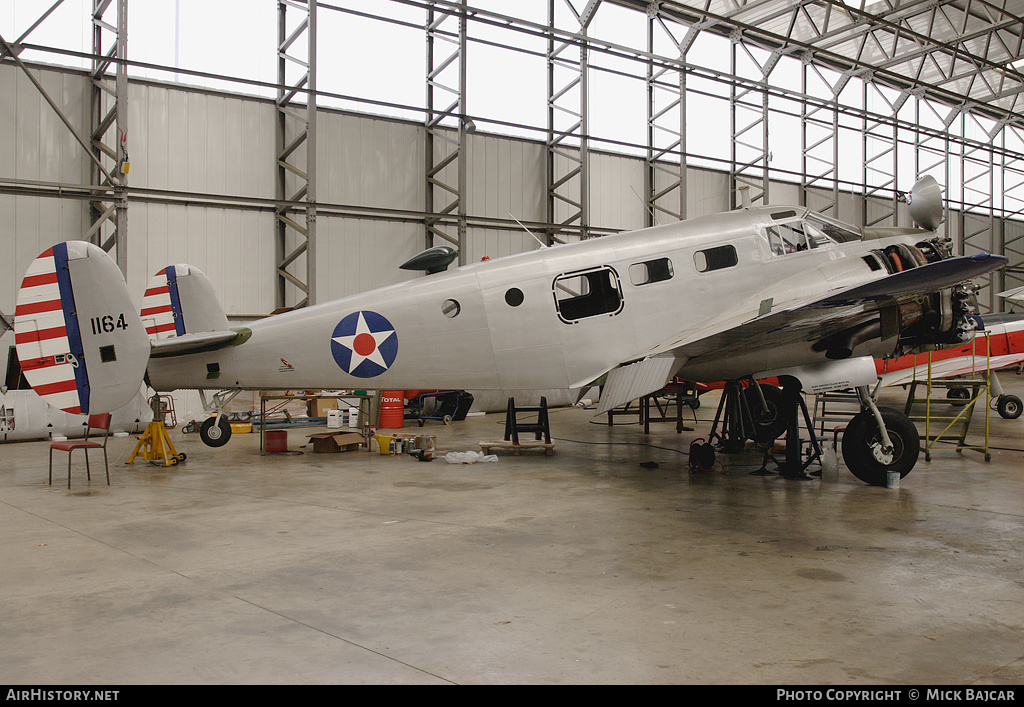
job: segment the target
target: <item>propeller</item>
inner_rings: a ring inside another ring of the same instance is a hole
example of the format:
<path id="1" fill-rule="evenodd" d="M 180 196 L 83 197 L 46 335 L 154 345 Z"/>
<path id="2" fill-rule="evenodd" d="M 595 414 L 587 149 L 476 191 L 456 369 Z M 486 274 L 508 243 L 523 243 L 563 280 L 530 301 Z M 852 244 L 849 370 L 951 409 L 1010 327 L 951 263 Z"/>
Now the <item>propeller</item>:
<path id="1" fill-rule="evenodd" d="M 915 224 L 922 228 L 934 231 L 943 221 L 943 204 L 941 187 L 931 175 L 926 175 L 915 183 L 910 192 L 905 195 L 909 213 Z"/>

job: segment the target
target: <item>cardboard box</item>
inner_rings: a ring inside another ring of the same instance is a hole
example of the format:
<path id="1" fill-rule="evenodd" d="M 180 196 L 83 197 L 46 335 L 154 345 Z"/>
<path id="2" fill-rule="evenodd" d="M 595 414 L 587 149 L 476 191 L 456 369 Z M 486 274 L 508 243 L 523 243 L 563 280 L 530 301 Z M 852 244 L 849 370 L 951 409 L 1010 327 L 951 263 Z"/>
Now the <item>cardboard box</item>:
<path id="1" fill-rule="evenodd" d="M 358 450 L 363 441 L 363 436 L 358 433 L 346 432 L 342 433 L 338 432 L 328 432 L 309 435 L 313 447 L 314 453 L 329 453 Z"/>
<path id="2" fill-rule="evenodd" d="M 327 417 L 327 410 L 336 409 L 339 407 L 337 398 L 317 398 L 309 401 L 309 417 Z"/>

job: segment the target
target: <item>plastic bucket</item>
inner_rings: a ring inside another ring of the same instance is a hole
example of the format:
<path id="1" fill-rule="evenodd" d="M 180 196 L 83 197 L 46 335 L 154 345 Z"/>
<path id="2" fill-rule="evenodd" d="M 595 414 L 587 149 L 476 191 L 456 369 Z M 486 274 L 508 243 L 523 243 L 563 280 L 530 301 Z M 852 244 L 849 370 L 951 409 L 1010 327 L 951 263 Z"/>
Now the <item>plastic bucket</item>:
<path id="1" fill-rule="evenodd" d="M 381 406 L 378 428 L 387 429 L 396 429 L 404 427 L 404 391 L 382 391 Z"/>
<path id="2" fill-rule="evenodd" d="M 282 430 L 265 431 L 265 452 L 283 452 L 287 451 L 287 432 Z"/>

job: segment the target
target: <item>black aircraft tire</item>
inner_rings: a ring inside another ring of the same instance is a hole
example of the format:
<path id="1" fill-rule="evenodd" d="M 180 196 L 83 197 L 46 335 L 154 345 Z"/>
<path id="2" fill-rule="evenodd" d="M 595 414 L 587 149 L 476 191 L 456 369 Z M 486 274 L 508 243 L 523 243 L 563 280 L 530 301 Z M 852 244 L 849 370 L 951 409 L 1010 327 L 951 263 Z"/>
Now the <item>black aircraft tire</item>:
<path id="1" fill-rule="evenodd" d="M 745 389 L 743 393 L 746 405 L 752 417 L 753 427 L 752 439 L 756 442 L 762 444 L 770 443 L 784 434 L 787 428 L 787 419 L 784 413 L 783 398 L 781 388 L 766 384 L 759 384 L 764 396 L 767 410 L 762 410 L 760 398 L 757 393 L 752 387 Z"/>
<path id="2" fill-rule="evenodd" d="M 955 388 L 950 388 L 947 392 L 946 398 L 954 405 L 964 405 L 971 399 L 971 393 L 968 389 L 960 387 Z"/>
<path id="3" fill-rule="evenodd" d="M 1017 419 L 1024 411 L 1024 404 L 1019 397 L 1012 395 L 1001 395 L 997 402 L 997 411 L 1004 419 Z"/>
<path id="4" fill-rule="evenodd" d="M 199 431 L 201 440 L 208 446 L 213 448 L 224 446 L 229 440 L 231 436 L 231 429 L 230 424 L 226 417 L 221 417 L 219 425 L 215 428 L 214 424 L 217 419 L 216 417 L 211 417 L 202 423 Z"/>
<path id="5" fill-rule="evenodd" d="M 880 435 L 875 418 L 870 410 L 863 411 L 854 416 L 848 424 L 842 440 L 843 459 L 852 474 L 864 483 L 875 486 L 886 486 L 888 471 L 898 471 L 901 478 L 905 477 L 916 464 L 920 451 L 920 438 L 916 426 L 906 415 L 892 408 L 880 407 L 880 411 L 894 449 L 893 461 L 886 465 L 876 459 L 872 452 L 872 445 L 879 440 Z"/>

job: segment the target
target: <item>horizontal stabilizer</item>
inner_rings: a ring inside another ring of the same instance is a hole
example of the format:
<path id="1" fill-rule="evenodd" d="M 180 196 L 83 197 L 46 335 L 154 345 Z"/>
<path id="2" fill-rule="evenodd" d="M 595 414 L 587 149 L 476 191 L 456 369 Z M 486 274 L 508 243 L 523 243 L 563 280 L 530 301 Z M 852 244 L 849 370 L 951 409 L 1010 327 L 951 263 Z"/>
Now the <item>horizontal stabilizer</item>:
<path id="1" fill-rule="evenodd" d="M 75 414 L 93 414 L 110 412 L 127 404 L 137 393 L 146 371 L 150 346 L 120 270 L 101 248 L 87 242 L 69 241 L 48 249 L 31 263 L 17 295 L 14 327 L 16 350 L 26 378 L 37 394 L 56 408 Z"/>
<path id="2" fill-rule="evenodd" d="M 673 356 L 659 356 L 645 359 L 616 368 L 609 372 L 601 392 L 597 413 L 598 415 L 643 396 L 661 389 L 665 386 L 681 363 Z"/>
<path id="3" fill-rule="evenodd" d="M 196 333 L 151 341 L 151 358 L 158 358 L 210 351 L 241 343 L 247 340 L 251 334 L 251 330 L 244 328 L 233 330 Z"/>

